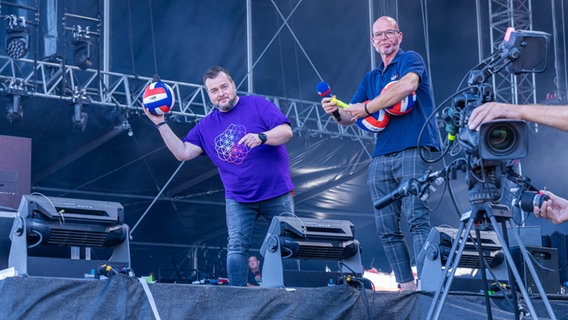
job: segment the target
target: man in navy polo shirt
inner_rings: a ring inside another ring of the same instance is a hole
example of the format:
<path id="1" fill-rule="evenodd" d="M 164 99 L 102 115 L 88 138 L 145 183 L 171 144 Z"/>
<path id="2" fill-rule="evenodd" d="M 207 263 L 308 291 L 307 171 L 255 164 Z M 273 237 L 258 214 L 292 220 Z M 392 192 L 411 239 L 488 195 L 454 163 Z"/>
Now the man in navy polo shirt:
<path id="1" fill-rule="evenodd" d="M 332 114 L 336 110 L 340 112 L 340 125 L 349 125 L 378 111 L 392 106 L 414 93 L 416 100 L 410 111 L 403 114 L 391 115 L 388 123 L 384 129 L 377 133 L 377 141 L 369 168 L 368 183 L 373 203 L 392 192 L 409 179 L 421 177 L 430 166 L 420 157 L 418 145 L 430 152 L 439 150 L 439 138 L 435 122 L 431 121 L 427 123 L 427 119 L 433 111 L 433 102 L 428 73 L 422 57 L 414 51 L 403 51 L 400 47 L 403 36 L 395 19 L 383 15 L 373 23 L 371 39 L 373 45 L 382 58 L 379 66 L 365 75 L 351 100 L 350 108 L 337 108 L 337 102 L 330 97 L 322 98 L 322 106 L 327 114 Z M 426 204 L 417 197 L 408 196 L 374 212 L 377 231 L 389 263 L 402 290 L 416 290 L 416 285 L 411 266 L 411 259 L 408 248 L 399 224 L 403 212 L 408 222 L 415 257 L 420 253 L 431 229 L 429 214 Z M 417 263 L 419 277 L 421 272 L 421 262 Z M 419 142 L 420 131 L 425 128 Z M 390 83 L 388 89 L 384 88 Z"/>

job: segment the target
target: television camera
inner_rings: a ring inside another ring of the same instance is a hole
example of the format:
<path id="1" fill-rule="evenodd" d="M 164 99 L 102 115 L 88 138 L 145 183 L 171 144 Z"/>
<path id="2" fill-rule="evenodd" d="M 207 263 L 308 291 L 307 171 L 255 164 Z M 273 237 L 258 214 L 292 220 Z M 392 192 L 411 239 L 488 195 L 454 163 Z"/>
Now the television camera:
<path id="1" fill-rule="evenodd" d="M 487 315 L 491 318 L 491 310 L 488 294 L 488 285 L 485 270 L 489 266 L 484 257 L 482 240 L 480 234 L 480 229 L 493 231 L 502 245 L 507 262 L 512 299 L 516 302 L 516 282 L 527 303 L 530 313 L 534 318 L 536 313 L 507 245 L 507 222 L 512 216 L 511 209 L 518 208 L 526 212 L 532 212 L 534 207 L 539 207 L 549 198 L 531 185 L 529 179 L 516 173 L 514 169 L 515 160 L 528 156 L 528 126 L 526 122 L 514 120 L 500 120 L 483 123 L 478 130 L 470 130 L 468 126 L 469 119 L 474 109 L 481 105 L 494 99 L 493 87 L 487 82 L 491 77 L 505 69 L 514 74 L 543 72 L 547 66 L 547 48 L 549 37 L 546 33 L 534 31 L 515 31 L 509 28 L 499 49 L 467 73 L 467 86 L 457 92 L 442 103 L 430 117 L 441 111 L 447 134 L 447 146 L 439 159 L 427 160 L 421 155 L 425 161 L 434 162 L 441 159 L 451 150 L 451 155 L 465 154 L 456 159 L 443 169 L 435 172 L 427 172 L 421 177 L 408 180 L 397 189 L 374 203 L 376 209 L 380 209 L 393 202 L 410 195 L 418 196 L 425 201 L 434 186 L 455 177 L 456 170 L 465 171 L 471 210 L 461 215 L 460 224 L 448 255 L 445 267 L 426 319 L 438 319 L 471 230 L 474 224 L 477 238 L 476 245 L 480 262 L 482 280 L 485 286 Z M 526 250 L 516 233 L 512 232 L 516 239 L 525 262 L 529 268 L 549 314 L 554 318 L 554 314 L 552 310 Z M 418 257 L 425 257 L 424 251 L 430 248 L 427 243 Z M 496 227 L 500 221 L 502 232 Z M 449 106 L 441 109 L 450 101 Z M 504 192 L 506 186 L 509 193 Z M 515 310 L 516 317 L 519 311 Z"/>
<path id="2" fill-rule="evenodd" d="M 510 27 L 500 48 L 467 73 L 467 86 L 459 90 L 440 105 L 431 117 L 441 110 L 441 117 L 445 124 L 445 130 L 448 136 L 445 151 L 438 160 L 445 156 L 449 150 L 462 149 L 466 155 L 462 158 L 456 159 L 444 169 L 434 172 L 426 172 L 422 178 L 408 180 L 397 189 L 374 203 L 375 208 L 380 209 L 406 196 L 414 195 L 426 200 L 435 186 L 454 176 L 457 170 L 466 172 L 466 181 L 469 192 L 470 203 L 495 202 L 503 200 L 502 190 L 505 178 L 518 186 L 516 196 L 509 203 L 514 207 L 531 212 L 534 205 L 539 206 L 548 198 L 531 185 L 529 179 L 516 174 L 513 167 L 516 160 L 528 156 L 528 144 L 529 126 L 524 120 L 497 120 L 484 123 L 480 126 L 478 131 L 468 129 L 469 117 L 475 108 L 494 99 L 493 87 L 487 81 L 494 75 L 506 69 L 514 74 L 543 72 L 547 66 L 547 49 L 549 34 L 537 31 L 515 31 Z M 442 109 L 449 102 L 449 106 Z"/>

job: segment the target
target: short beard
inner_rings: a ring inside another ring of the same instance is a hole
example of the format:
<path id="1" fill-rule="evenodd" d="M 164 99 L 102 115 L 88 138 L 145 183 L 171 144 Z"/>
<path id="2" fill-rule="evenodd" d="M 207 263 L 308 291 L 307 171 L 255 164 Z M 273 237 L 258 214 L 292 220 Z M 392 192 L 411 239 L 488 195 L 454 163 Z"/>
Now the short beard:
<path id="1" fill-rule="evenodd" d="M 213 105 L 220 111 L 225 112 L 229 111 L 234 108 L 237 103 L 238 99 L 238 96 L 235 96 L 233 99 L 229 100 L 229 101 L 228 105 L 224 107 L 220 105 Z"/>

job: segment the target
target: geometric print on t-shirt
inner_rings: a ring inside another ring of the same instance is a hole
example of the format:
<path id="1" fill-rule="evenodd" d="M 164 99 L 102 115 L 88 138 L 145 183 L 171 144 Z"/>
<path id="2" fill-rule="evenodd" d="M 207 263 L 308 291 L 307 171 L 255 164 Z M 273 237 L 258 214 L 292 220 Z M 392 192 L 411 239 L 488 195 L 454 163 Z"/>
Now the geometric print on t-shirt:
<path id="1" fill-rule="evenodd" d="M 249 147 L 243 144 L 238 144 L 238 141 L 246 134 L 246 130 L 244 126 L 232 124 L 227 127 L 227 129 L 220 134 L 215 138 L 215 149 L 219 158 L 223 161 L 235 164 L 241 164 L 244 160 L 250 149 Z"/>

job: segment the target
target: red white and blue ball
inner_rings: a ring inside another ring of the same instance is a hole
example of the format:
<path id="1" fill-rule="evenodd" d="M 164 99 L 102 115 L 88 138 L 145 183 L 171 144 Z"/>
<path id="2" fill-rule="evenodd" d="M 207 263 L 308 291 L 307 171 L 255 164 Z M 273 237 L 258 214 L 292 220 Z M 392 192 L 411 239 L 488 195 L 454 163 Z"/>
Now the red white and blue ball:
<path id="1" fill-rule="evenodd" d="M 143 94 L 143 103 L 145 107 L 149 110 L 149 112 L 155 115 L 163 115 L 169 112 L 173 107 L 175 103 L 175 98 L 174 93 L 171 87 L 165 83 L 158 81 L 159 82 L 154 82 L 147 86 Z"/>
<path id="2" fill-rule="evenodd" d="M 404 98 L 399 102 L 385 109 L 389 114 L 397 116 L 404 115 L 410 112 L 415 104 L 416 98 L 416 93 L 414 92 L 408 96 Z M 381 92 L 381 94 L 383 93 L 397 81 L 392 81 L 385 86 Z"/>
<path id="3" fill-rule="evenodd" d="M 356 123 L 363 130 L 375 133 L 385 130 L 383 129 L 388 125 L 389 121 L 389 114 L 382 109 L 364 118 L 357 119 Z"/>

